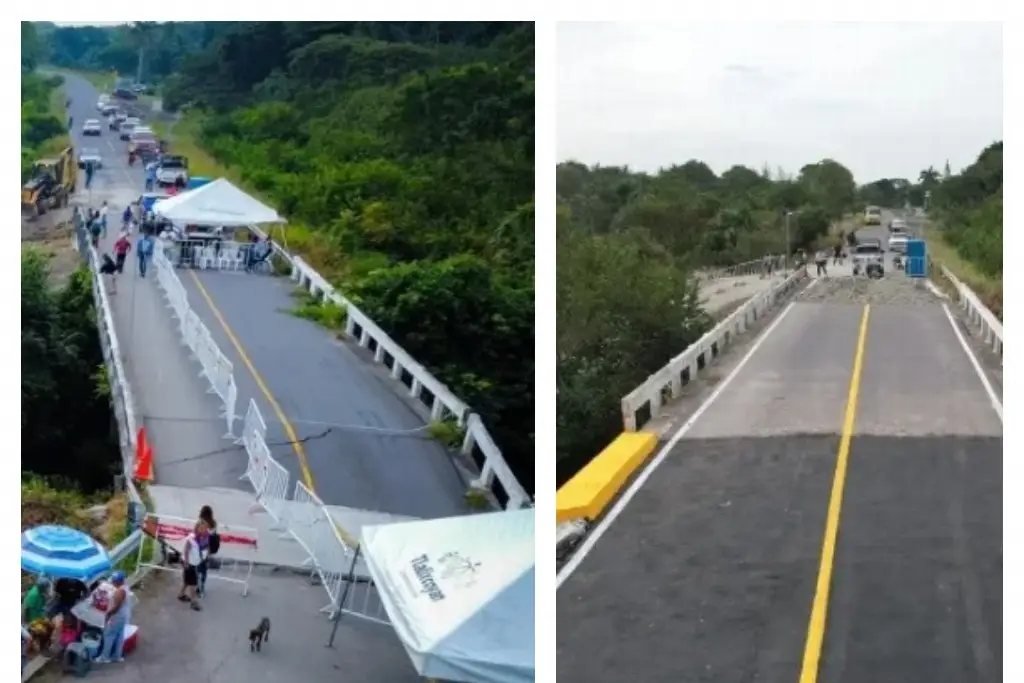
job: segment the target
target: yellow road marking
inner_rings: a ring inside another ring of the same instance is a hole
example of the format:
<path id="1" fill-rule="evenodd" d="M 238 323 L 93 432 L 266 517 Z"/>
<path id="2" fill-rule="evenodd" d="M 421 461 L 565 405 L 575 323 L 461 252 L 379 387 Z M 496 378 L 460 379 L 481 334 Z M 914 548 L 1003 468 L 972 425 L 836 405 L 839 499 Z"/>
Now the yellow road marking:
<path id="1" fill-rule="evenodd" d="M 304 482 L 311 492 L 316 493 L 312 475 L 309 468 L 306 452 L 295 429 L 244 349 L 240 341 L 214 302 L 212 297 L 194 271 L 189 269 L 189 273 L 201 294 L 226 335 L 263 395 L 280 421 L 298 461 Z M 354 548 L 358 543 L 350 535 L 335 522 L 335 527 L 340 538 L 347 544 Z"/>
<path id="2" fill-rule="evenodd" d="M 825 531 L 814 597 L 812 605 L 800 675 L 798 683 L 817 683 L 821 656 L 826 627 L 829 598 L 845 483 L 848 467 L 850 446 L 855 425 L 870 311 L 870 305 L 865 305 L 862 314 L 854 358 L 834 476 L 827 513 Z"/>

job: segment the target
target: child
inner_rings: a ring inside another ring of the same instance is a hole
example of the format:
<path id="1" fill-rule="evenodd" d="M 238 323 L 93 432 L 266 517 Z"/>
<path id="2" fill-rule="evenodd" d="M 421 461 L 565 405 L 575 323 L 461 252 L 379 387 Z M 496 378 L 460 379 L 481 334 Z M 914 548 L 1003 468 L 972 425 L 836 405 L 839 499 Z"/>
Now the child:
<path id="1" fill-rule="evenodd" d="M 62 622 L 59 641 L 61 649 L 65 648 L 70 644 L 79 640 L 83 630 L 82 626 L 78 619 L 72 614 L 69 613 L 63 617 Z"/>

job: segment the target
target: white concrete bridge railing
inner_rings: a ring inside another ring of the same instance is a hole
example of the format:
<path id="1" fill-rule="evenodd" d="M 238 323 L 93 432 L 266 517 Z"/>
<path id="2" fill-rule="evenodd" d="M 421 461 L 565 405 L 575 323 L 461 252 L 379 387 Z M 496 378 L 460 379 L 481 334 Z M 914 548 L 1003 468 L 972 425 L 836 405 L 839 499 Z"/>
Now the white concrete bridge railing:
<path id="1" fill-rule="evenodd" d="M 691 382 L 741 334 L 751 325 L 790 293 L 806 278 L 806 272 L 800 269 L 767 290 L 755 295 L 720 323 L 651 376 L 642 384 L 621 400 L 621 408 L 625 431 L 635 431 L 662 414 L 664 405 L 680 396 L 684 386 Z"/>
<path id="2" fill-rule="evenodd" d="M 998 355 L 1001 362 L 1003 351 L 1003 326 L 996 316 L 985 306 L 977 295 L 965 284 L 956 278 L 945 266 L 939 265 L 940 272 L 953 286 L 956 291 L 959 305 L 964 311 L 969 323 L 978 330 L 984 342 L 994 354 Z"/>

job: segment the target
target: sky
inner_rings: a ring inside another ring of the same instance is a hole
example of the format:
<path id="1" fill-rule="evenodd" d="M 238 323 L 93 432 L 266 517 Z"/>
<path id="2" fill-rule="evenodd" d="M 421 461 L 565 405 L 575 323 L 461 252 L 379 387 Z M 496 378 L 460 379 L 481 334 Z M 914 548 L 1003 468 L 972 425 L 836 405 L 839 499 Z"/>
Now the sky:
<path id="1" fill-rule="evenodd" d="M 557 32 L 557 159 L 652 171 L 695 158 L 703 161 L 719 174 L 737 163 L 759 170 L 765 165 L 795 174 L 806 164 L 830 157 L 847 166 L 860 184 L 884 177 L 916 178 L 929 164 L 941 172 L 947 158 L 954 173 L 973 162 L 984 147 L 1002 137 L 1002 26 L 997 23 L 901 24 L 823 23 L 723 24 L 560 23 Z"/>

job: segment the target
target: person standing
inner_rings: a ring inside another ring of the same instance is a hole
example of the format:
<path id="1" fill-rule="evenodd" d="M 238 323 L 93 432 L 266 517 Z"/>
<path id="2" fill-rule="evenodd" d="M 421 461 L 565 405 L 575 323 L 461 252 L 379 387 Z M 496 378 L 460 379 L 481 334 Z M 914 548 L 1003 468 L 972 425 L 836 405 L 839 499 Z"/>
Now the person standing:
<path id="1" fill-rule="evenodd" d="M 109 207 L 108 206 L 107 201 L 104 201 L 99 211 L 99 219 L 101 227 L 101 233 L 103 238 L 105 239 L 107 235 L 107 224 Z"/>
<path id="2" fill-rule="evenodd" d="M 123 274 L 124 265 L 128 252 L 133 248 L 126 232 L 122 232 L 114 245 L 114 251 L 116 259 L 116 269 L 118 274 Z"/>
<path id="3" fill-rule="evenodd" d="M 152 257 L 155 247 L 154 237 L 147 231 L 143 231 L 138 240 L 136 247 L 138 262 L 138 271 L 141 277 L 145 279 L 148 267 L 148 264 Z"/>
<path id="4" fill-rule="evenodd" d="M 199 539 L 203 554 L 203 558 L 199 566 L 199 574 L 198 593 L 200 597 L 204 596 L 211 557 L 219 551 L 220 539 L 217 529 L 217 524 L 210 505 L 203 505 L 199 513 L 199 519 L 205 522 L 208 531 Z"/>
<path id="5" fill-rule="evenodd" d="M 155 162 L 151 162 L 146 165 L 145 172 L 145 192 L 152 192 L 156 182 L 157 166 Z"/>
<path id="6" fill-rule="evenodd" d="M 196 524 L 193 531 L 186 538 L 182 553 L 182 564 L 183 568 L 182 587 L 178 597 L 179 601 L 190 603 L 190 607 L 195 611 L 201 610 L 198 600 L 197 591 L 199 566 L 202 561 L 202 551 L 199 539 L 207 530 L 206 523 L 200 519 Z"/>
<path id="7" fill-rule="evenodd" d="M 114 589 L 110 604 L 106 612 L 103 639 L 103 648 L 100 655 L 95 661 L 96 663 L 119 662 L 123 661 L 123 647 L 126 630 L 131 618 L 131 592 L 125 584 L 125 574 L 121 571 L 116 571 L 111 578 Z"/>

